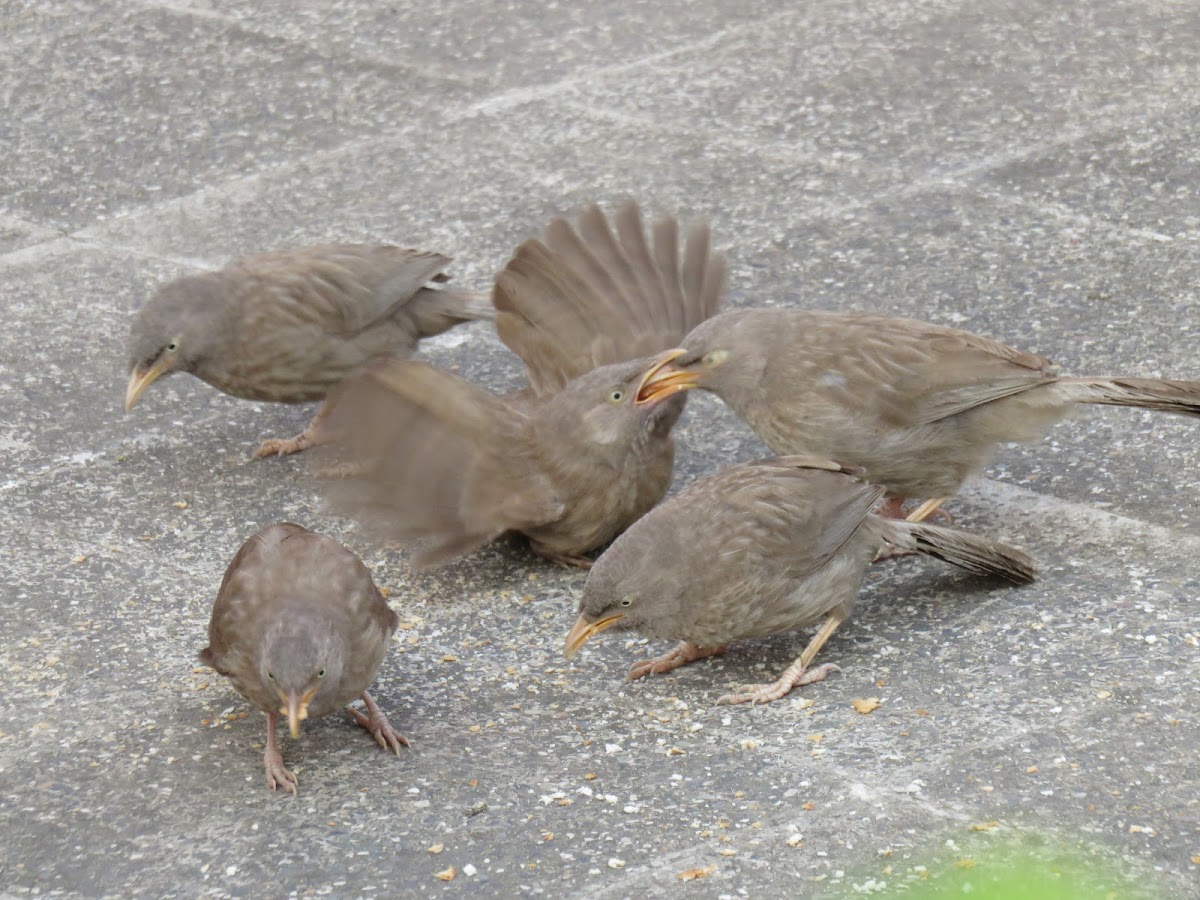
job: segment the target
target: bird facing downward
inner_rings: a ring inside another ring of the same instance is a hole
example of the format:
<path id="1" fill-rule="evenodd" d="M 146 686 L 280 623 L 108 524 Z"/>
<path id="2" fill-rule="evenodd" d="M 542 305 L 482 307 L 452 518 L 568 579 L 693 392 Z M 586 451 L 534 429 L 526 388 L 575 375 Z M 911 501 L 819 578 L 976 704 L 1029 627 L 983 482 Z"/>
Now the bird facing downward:
<path id="1" fill-rule="evenodd" d="M 268 731 L 264 760 L 268 787 L 296 791 L 296 778 L 284 766 L 276 740 L 276 719 L 284 715 L 293 738 L 298 737 L 301 720 L 331 714 L 361 695 L 367 714 L 347 708 L 355 722 L 370 731 L 381 746 L 396 752 L 408 741 L 394 730 L 367 690 L 382 661 L 399 621 L 374 584 L 369 571 L 353 553 L 334 540 L 289 523 L 279 523 L 263 529 L 246 542 L 229 565 L 215 602 L 209 627 L 209 644 L 198 658 L 229 679 L 238 692 L 267 715 Z"/>
<path id="2" fill-rule="evenodd" d="M 773 308 L 728 311 L 701 324 L 686 337 L 672 359 L 657 365 L 639 394 L 639 402 L 655 402 L 660 394 L 700 388 L 715 392 L 777 453 L 811 454 L 862 467 L 871 481 L 886 486 L 893 515 L 905 497 L 927 499 L 920 516 L 929 514 L 987 462 L 998 443 L 1036 440 L 1076 403 L 1128 406 L 1200 416 L 1200 382 L 1114 377 L 1064 377 L 1050 361 L 973 334 L 929 323 L 881 316 Z"/>
<path id="3" fill-rule="evenodd" d="M 248 400 L 295 403 L 320 400 L 353 369 L 374 359 L 411 356 L 421 338 L 436 335 L 460 323 L 495 315 L 485 297 L 432 285 L 449 280 L 441 271 L 451 260 L 443 255 L 383 245 L 326 244 L 241 259 L 218 271 L 182 277 L 163 286 L 133 317 L 129 342 L 129 379 L 124 400 L 127 412 L 154 381 L 173 372 L 187 372 L 229 395 Z M 265 441 L 255 456 L 297 452 L 316 442 L 321 410 L 307 430 L 290 441 Z"/>
<path id="4" fill-rule="evenodd" d="M 601 631 L 634 629 L 647 637 L 671 639 L 682 642 L 666 655 L 634 665 L 630 680 L 722 653 L 730 641 L 770 636 L 820 622 L 822 626 L 796 662 L 773 684 L 747 686 L 717 702 L 770 702 L 797 686 L 820 680 L 836 666 L 809 667 L 821 647 L 849 615 L 865 571 L 883 539 L 901 549 L 929 555 L 978 573 L 998 575 L 1020 584 L 1034 579 L 1033 563 L 1020 551 L 952 528 L 888 519 L 870 513 L 885 491 L 865 481 L 851 468 L 814 457 L 779 457 L 730 467 L 698 480 L 636 522 L 603 553 L 588 574 L 576 623 L 567 635 L 564 650 L 568 657 Z"/>

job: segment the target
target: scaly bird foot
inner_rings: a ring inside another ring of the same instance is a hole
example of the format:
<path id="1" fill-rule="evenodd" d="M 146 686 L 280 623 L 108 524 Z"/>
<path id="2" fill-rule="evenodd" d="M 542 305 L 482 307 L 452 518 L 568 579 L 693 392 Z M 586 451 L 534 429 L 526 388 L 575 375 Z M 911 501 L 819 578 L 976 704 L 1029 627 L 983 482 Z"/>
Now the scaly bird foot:
<path id="1" fill-rule="evenodd" d="M 270 439 L 262 442 L 251 458 L 258 459 L 274 456 L 284 456 L 300 452 L 315 445 L 308 432 L 308 430 L 290 439 Z"/>
<path id="2" fill-rule="evenodd" d="M 284 766 L 282 756 L 278 748 L 277 735 L 278 713 L 267 713 L 267 734 L 263 758 L 267 785 L 273 792 L 282 786 L 285 790 L 296 796 L 298 783 L 296 777 Z"/>
<path id="3" fill-rule="evenodd" d="M 717 705 L 726 704 L 732 705 L 749 702 L 757 704 L 764 704 L 781 698 L 790 692 L 793 688 L 825 680 L 830 673 L 843 671 L 836 664 L 828 663 L 809 670 L 798 669 L 794 666 L 789 668 L 777 681 L 767 684 L 740 685 L 736 693 L 722 695 L 717 701 Z"/>
<path id="4" fill-rule="evenodd" d="M 267 786 L 273 791 L 281 787 L 295 796 L 297 792 L 298 782 L 296 777 L 284 766 L 282 756 L 278 750 L 269 748 L 264 753 L 265 774 Z"/>
<path id="5" fill-rule="evenodd" d="M 386 716 L 365 691 L 363 697 L 368 711 L 364 713 L 353 707 L 347 707 L 347 711 L 358 725 L 372 734 L 378 744 L 385 750 L 390 750 L 399 756 L 401 746 L 410 747 L 410 742 L 392 727 Z"/>
<path id="6" fill-rule="evenodd" d="M 726 650 L 724 645 L 708 648 L 703 647 L 684 641 L 663 655 L 636 663 L 628 672 L 626 680 L 633 681 L 650 674 L 667 672 L 693 661 L 723 654 Z"/>
<path id="7" fill-rule="evenodd" d="M 564 554 L 540 551 L 535 548 L 535 553 L 544 558 L 559 565 L 569 568 L 577 568 L 585 570 L 590 570 L 593 565 L 593 560 L 580 554 Z"/>

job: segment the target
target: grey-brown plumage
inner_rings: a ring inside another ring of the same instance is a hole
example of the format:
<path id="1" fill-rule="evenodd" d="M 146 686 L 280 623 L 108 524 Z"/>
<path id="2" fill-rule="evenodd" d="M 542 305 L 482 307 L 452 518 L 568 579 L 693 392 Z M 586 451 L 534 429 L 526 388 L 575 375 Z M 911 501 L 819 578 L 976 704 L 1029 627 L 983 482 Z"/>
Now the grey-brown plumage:
<path id="1" fill-rule="evenodd" d="M 439 254 L 385 245 L 327 244 L 243 258 L 218 271 L 182 277 L 163 286 L 133 317 L 129 343 L 129 379 L 125 401 L 127 411 L 153 380 L 176 371 L 187 372 L 225 393 L 248 400 L 299 403 L 320 400 L 353 369 L 377 359 L 409 357 L 421 338 L 435 335 L 468 320 L 493 317 L 494 311 L 486 297 L 439 286 L 449 278 L 442 272 L 451 259 Z M 313 424 L 295 439 L 265 441 L 255 456 L 297 452 L 314 442 L 320 411 Z"/>
<path id="2" fill-rule="evenodd" d="M 674 651 L 634 666 L 631 679 L 723 652 L 730 641 L 764 637 L 821 622 L 821 628 L 797 661 L 773 684 L 747 686 L 717 702 L 768 702 L 783 696 L 795 686 L 819 680 L 835 666 L 808 668 L 822 645 L 849 615 L 865 571 L 883 540 L 901 549 L 929 555 L 980 574 L 997 575 L 1021 584 L 1034 578 L 1033 562 L 1021 551 L 951 528 L 885 518 L 871 513 L 885 490 L 860 478 L 857 470 L 813 457 L 776 457 L 731 467 L 697 481 L 644 516 L 603 552 L 588 575 L 577 621 L 567 637 L 565 651 L 569 657 L 592 636 L 608 629 L 634 629 L 648 637 L 682 641 Z"/>
<path id="3" fill-rule="evenodd" d="M 260 530 L 243 545 L 228 567 L 216 598 L 209 627 L 209 646 L 200 652 L 199 659 L 227 678 L 241 695 L 267 715 L 268 731 L 264 760 L 268 786 L 296 792 L 296 779 L 284 766 L 275 737 L 277 717 L 285 716 L 293 737 L 298 736 L 299 722 L 308 717 L 321 717 L 346 707 L 354 720 L 373 734 L 380 746 L 397 752 L 408 741 L 394 730 L 367 690 L 376 675 L 399 621 L 373 582 L 371 574 L 358 557 L 335 540 L 289 523 L 278 523 Z M 366 714 L 346 705 L 360 696 L 367 706 Z"/>
<path id="4" fill-rule="evenodd" d="M 1143 378 L 1062 376 L 1050 361 L 974 334 L 924 322 L 882 316 L 785 309 L 749 309 L 726 312 L 707 321 L 688 335 L 673 363 L 660 369 L 642 391 L 653 400 L 660 384 L 668 393 L 696 386 L 716 393 L 777 453 L 813 454 L 864 468 L 871 481 L 887 486 L 889 497 L 944 498 L 956 493 L 966 478 L 984 466 L 998 443 L 1035 440 L 1078 403 L 1127 406 L 1200 416 L 1200 383 Z"/>
<path id="5" fill-rule="evenodd" d="M 332 429 L 340 435 L 332 449 L 339 478 L 325 484 L 335 509 L 350 513 L 390 540 L 424 545 L 414 562 L 426 566 L 466 553 L 511 530 L 527 535 L 535 552 L 565 564 L 589 565 L 583 554 L 605 544 L 659 501 L 670 485 L 674 448 L 670 432 L 683 409 L 682 395 L 636 406 L 633 401 L 647 367 L 646 356 L 670 347 L 718 308 L 724 282 L 724 257 L 711 250 L 707 225 L 690 226 L 681 259 L 676 220 L 659 220 L 648 240 L 636 205 L 627 202 L 614 216 L 615 231 L 598 207 L 586 208 L 576 229 L 558 218 L 547 227 L 545 238 L 524 243 L 497 278 L 494 294 L 499 335 L 525 364 L 530 388 L 508 397 L 498 397 L 450 373 L 414 361 L 378 363 L 348 381 L 335 406 Z"/>

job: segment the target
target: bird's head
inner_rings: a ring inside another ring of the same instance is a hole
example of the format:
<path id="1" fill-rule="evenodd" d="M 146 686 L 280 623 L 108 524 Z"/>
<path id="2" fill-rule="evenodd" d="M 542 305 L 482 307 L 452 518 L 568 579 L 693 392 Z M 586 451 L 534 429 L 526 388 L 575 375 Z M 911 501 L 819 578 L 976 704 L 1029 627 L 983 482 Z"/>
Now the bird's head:
<path id="1" fill-rule="evenodd" d="M 298 737 L 300 722 L 308 717 L 308 709 L 318 695 L 335 692 L 341 677 L 344 661 L 343 642 L 329 623 L 292 618 L 279 621 L 265 635 L 259 668 L 261 680 L 278 694 L 281 704 L 279 712 L 287 717 L 292 738 Z"/>
<path id="2" fill-rule="evenodd" d="M 129 339 L 129 377 L 124 402 L 127 412 L 145 390 L 156 380 L 175 371 L 194 372 L 220 338 L 227 309 L 226 294 L 214 273 L 179 278 L 165 285 L 137 311 L 132 321 Z"/>
<path id="3" fill-rule="evenodd" d="M 761 390 L 767 355 L 765 345 L 768 336 L 753 326 L 759 324 L 751 318 L 738 316 L 736 311 L 706 320 L 690 332 L 679 347 L 661 354 L 643 374 L 635 401 L 638 406 L 659 402 L 663 396 L 671 396 L 695 388 L 709 390 L 723 397 L 733 396 L 745 391 Z"/>
<path id="4" fill-rule="evenodd" d="M 684 598 L 683 581 L 676 576 L 671 561 L 680 558 L 683 548 L 676 546 L 676 533 L 658 531 L 651 516 L 636 523 L 596 561 L 589 573 L 580 600 L 578 618 L 565 639 L 564 654 L 571 658 L 589 639 L 607 630 L 627 631 L 635 630 L 649 638 L 672 638 L 677 627 L 687 619 L 680 601 Z"/>
<path id="5" fill-rule="evenodd" d="M 598 368 L 574 379 L 560 392 L 548 401 L 545 408 L 546 423 L 559 434 L 576 436 L 602 452 L 618 457 L 635 449 L 650 440 L 666 437 L 683 411 L 686 397 L 662 393 L 655 401 L 638 404 L 635 400 L 647 367 L 647 360 L 641 359 Z"/>

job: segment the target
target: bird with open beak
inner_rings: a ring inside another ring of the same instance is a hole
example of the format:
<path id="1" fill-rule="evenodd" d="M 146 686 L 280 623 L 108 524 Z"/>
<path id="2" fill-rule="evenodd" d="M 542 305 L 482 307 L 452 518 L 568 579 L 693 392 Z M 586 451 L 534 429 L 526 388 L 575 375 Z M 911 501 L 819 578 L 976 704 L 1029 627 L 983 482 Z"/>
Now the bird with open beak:
<path id="1" fill-rule="evenodd" d="M 301 722 L 346 708 L 354 721 L 372 734 L 380 746 L 396 753 L 409 742 L 393 728 L 368 691 L 399 622 L 359 558 L 335 540 L 289 523 L 277 523 L 261 530 L 244 544 L 228 567 L 216 598 L 209 627 L 209 646 L 200 652 L 199 659 L 230 680 L 236 691 L 267 715 L 267 738 L 264 758 L 267 786 L 297 793 L 297 779 L 284 765 L 276 737 L 277 719 L 285 717 L 291 737 L 298 738 Z M 361 696 L 367 712 L 347 706 Z"/>
<path id="2" fill-rule="evenodd" d="M 322 399 L 352 370 L 375 359 L 410 357 L 420 341 L 466 321 L 493 318 L 494 311 L 486 296 L 442 287 L 449 256 L 386 245 L 326 244 L 260 255 L 236 261 L 221 270 L 182 277 L 163 286 L 133 316 L 129 341 L 129 374 L 124 403 L 127 412 L 154 381 L 173 372 L 187 372 L 234 398 L 298 404 Z M 320 440 L 324 406 L 305 430 L 289 440 L 273 439 L 261 444 L 254 456 L 282 455 L 301 451 Z"/>
<path id="3" fill-rule="evenodd" d="M 865 571 L 882 541 L 971 570 L 1025 584 L 1034 578 L 1033 564 L 1023 552 L 957 529 L 881 517 L 871 512 L 885 490 L 862 479 L 858 470 L 819 458 L 795 456 L 772 458 L 726 468 L 694 482 L 635 523 L 599 557 L 588 575 L 575 624 L 566 637 L 564 652 L 570 658 L 590 639 L 607 630 L 634 630 L 647 637 L 680 641 L 673 651 L 633 666 L 629 681 L 724 652 L 728 642 L 761 638 L 821 623 L 800 657 L 774 683 L 747 685 L 719 698 L 718 703 L 768 702 L 781 698 L 795 687 L 821 680 L 837 667 L 830 664 L 810 668 L 818 652 L 851 611 Z"/>
<path id="4" fill-rule="evenodd" d="M 347 380 L 332 408 L 330 430 L 338 435 L 316 461 L 330 477 L 321 485 L 336 511 L 349 513 L 388 542 L 419 544 L 415 565 L 432 565 L 465 554 L 509 531 L 526 535 L 534 552 L 564 565 L 590 566 L 586 553 L 609 542 L 664 497 L 672 477 L 674 446 L 671 431 L 684 408 L 684 394 L 636 404 L 649 363 L 717 309 L 724 288 L 724 257 L 711 249 L 708 226 L 698 222 L 687 229 L 682 253 L 675 218 L 658 220 L 648 240 L 637 205 L 629 202 L 618 209 L 611 222 L 596 205 L 584 210 L 576 228 L 560 218 L 549 223 L 543 240 L 527 240 L 497 277 L 493 298 L 500 338 L 524 361 L 530 387 L 514 395 L 499 397 L 455 375 L 415 361 L 377 363 Z"/>
<path id="5" fill-rule="evenodd" d="M 924 519 L 988 462 L 998 443 L 1035 440 L 1079 403 L 1133 407 L 1200 416 L 1200 383 L 1146 378 L 1061 376 L 1052 362 L 974 334 L 925 322 L 880 316 L 777 308 L 732 310 L 709 319 L 694 329 L 668 359 L 655 362 L 639 392 L 637 403 L 661 403 L 661 397 L 696 388 L 715 392 L 777 454 L 811 454 L 863 468 L 871 481 L 887 488 L 886 513 L 899 516 L 905 497 L 926 500 L 909 518 Z"/>

